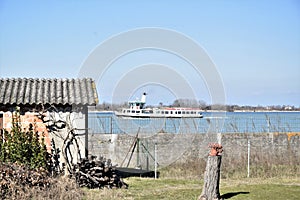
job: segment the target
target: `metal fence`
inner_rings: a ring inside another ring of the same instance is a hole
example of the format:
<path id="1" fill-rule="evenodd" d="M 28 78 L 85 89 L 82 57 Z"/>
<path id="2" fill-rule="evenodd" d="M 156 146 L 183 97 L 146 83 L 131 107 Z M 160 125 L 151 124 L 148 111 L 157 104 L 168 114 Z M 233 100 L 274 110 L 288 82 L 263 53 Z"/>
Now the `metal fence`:
<path id="1" fill-rule="evenodd" d="M 173 133 L 178 133 L 182 134 L 187 133 L 205 133 L 209 132 L 230 133 L 251 133 L 294 132 L 300 132 L 300 112 L 290 113 L 226 113 L 216 117 L 208 113 L 202 118 L 134 118 L 119 118 L 112 114 L 106 115 L 95 113 L 89 114 L 89 133 L 112 134 L 120 134 L 124 133 L 131 134 L 136 133 L 139 129 L 141 133 L 156 133 L 160 132 Z"/>
<path id="2" fill-rule="evenodd" d="M 299 174 L 299 162 L 300 112 L 294 113 L 227 113 L 221 116 L 215 116 L 205 113 L 204 118 L 198 119 L 128 119 L 118 118 L 112 114 L 108 115 L 93 113 L 89 115 L 89 149 L 92 154 L 107 157 L 120 166 L 127 167 L 138 167 L 144 169 L 154 170 L 157 163 L 159 168 L 161 168 L 178 161 L 183 162 L 189 162 L 197 158 L 205 159 L 208 153 L 208 149 L 207 145 L 211 142 L 210 134 L 203 134 L 210 131 L 222 134 L 211 134 L 211 137 L 221 135 L 224 148 L 222 165 L 223 171 L 223 175 L 228 177 L 241 175 L 250 177 L 271 176 L 278 174 L 288 175 Z M 170 134 L 149 134 L 158 132 L 172 133 Z M 137 135 L 138 132 L 143 133 L 150 133 L 145 135 Z M 226 134 L 228 133 L 239 133 L 237 134 Z M 251 134 L 253 133 L 263 133 L 261 134 Z"/>

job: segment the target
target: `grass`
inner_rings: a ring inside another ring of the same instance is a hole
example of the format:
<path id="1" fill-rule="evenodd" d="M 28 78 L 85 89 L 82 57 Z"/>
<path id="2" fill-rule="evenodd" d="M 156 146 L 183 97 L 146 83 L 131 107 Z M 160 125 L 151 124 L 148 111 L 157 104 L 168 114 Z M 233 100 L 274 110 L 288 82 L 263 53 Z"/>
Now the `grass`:
<path id="1" fill-rule="evenodd" d="M 99 190 L 85 190 L 86 194 L 84 199 L 129 199 L 127 200 L 136 199 L 150 200 L 163 199 L 173 199 L 180 200 L 197 199 L 201 192 L 203 181 L 199 180 L 191 180 L 162 178 L 157 180 L 145 178 L 129 178 L 124 181 L 129 184 L 129 189 L 115 189 L 111 190 L 107 189 Z M 243 178 L 245 179 L 227 179 L 221 180 L 220 189 L 221 196 L 225 199 L 267 199 L 277 200 L 285 199 L 300 199 L 300 179 L 260 179 L 262 178 L 249 179 Z"/>
<path id="2" fill-rule="evenodd" d="M 80 188 L 76 185 L 75 180 L 64 177 L 59 177 L 54 180 L 55 184 L 43 191 L 28 187 L 14 187 L 16 196 L 12 196 L 8 199 L 32 199 L 37 200 L 41 199 L 45 200 L 49 199 L 66 199 L 75 200 L 79 199 L 90 200 L 96 199 L 109 200 L 113 199 L 120 200 L 130 200 L 134 199 L 153 200 L 161 199 L 190 200 L 197 200 L 202 191 L 203 181 L 203 177 L 205 166 L 205 161 L 197 160 L 182 164 L 174 163 L 173 165 L 160 169 L 160 178 L 156 180 L 148 178 L 128 178 L 123 181 L 129 184 L 129 189 L 98 189 L 90 190 L 86 188 Z M 220 187 L 220 193 L 224 199 L 251 199 L 259 200 L 270 199 L 274 200 L 289 199 L 300 199 L 300 169 L 299 165 L 275 165 L 267 163 L 258 165 L 253 165 L 250 170 L 251 178 L 246 178 L 247 174 L 246 169 L 233 162 L 231 163 L 227 161 L 222 164 Z"/>
<path id="3" fill-rule="evenodd" d="M 289 199 L 292 200 L 296 199 L 300 199 L 300 179 L 274 178 L 264 179 L 258 178 L 254 178 L 250 179 L 246 178 L 245 179 L 227 180 L 221 181 L 220 191 L 224 198 L 225 199 L 255 199 L 266 199 L 281 200 L 285 200 Z"/>
<path id="4" fill-rule="evenodd" d="M 126 178 L 124 181 L 129 184 L 129 189 L 96 189 L 90 190 L 86 188 L 78 188 L 74 180 L 66 177 L 60 177 L 56 179 L 55 184 L 43 191 L 33 188 L 27 187 L 23 188 L 17 187 L 14 189 L 18 192 L 14 195 L 7 199 L 33 199 L 37 200 L 56 199 L 66 199 L 75 200 L 79 199 L 90 200 L 94 200 L 98 199 L 105 200 L 136 200 L 155 200 L 159 199 L 172 200 L 197 200 L 202 191 L 203 181 L 201 178 L 197 177 L 181 178 L 184 176 L 170 177 L 163 176 L 158 179 L 131 177 L 133 178 Z M 236 200 L 241 199 L 265 200 L 266 199 L 279 200 L 300 199 L 300 177 L 294 176 L 293 178 L 287 177 L 265 178 L 221 178 L 220 185 L 220 192 L 223 198 Z"/>
<path id="5" fill-rule="evenodd" d="M 228 163 L 224 168 L 222 167 L 220 186 L 220 193 L 224 199 L 250 199 L 261 200 L 270 199 L 275 200 L 300 199 L 300 180 L 299 167 L 295 165 L 272 165 L 268 164 L 262 165 L 253 165 L 250 172 L 251 178 L 246 178 L 247 174 L 246 169 L 242 168 L 237 164 Z M 111 199 L 126 199 L 130 200 L 132 199 L 155 200 L 160 199 L 191 200 L 197 200 L 202 191 L 203 181 L 203 177 L 205 166 L 205 161 L 195 160 L 196 161 L 187 162 L 183 164 L 177 164 L 175 163 L 171 166 L 160 169 L 160 178 L 156 180 L 147 178 L 128 178 L 123 181 L 129 184 L 129 189 L 115 189 L 111 190 L 107 189 L 99 190 L 85 190 L 85 199 L 102 199 L 106 200 Z"/>
<path id="6" fill-rule="evenodd" d="M 201 189 L 201 182 L 196 180 L 164 179 L 156 179 L 158 180 L 147 178 L 128 178 L 124 181 L 129 184 L 129 189 L 125 190 L 121 189 L 116 189 L 110 190 L 106 189 L 102 190 L 94 190 L 87 193 L 87 199 L 96 199 L 100 197 L 105 200 L 106 199 L 141 199 L 145 200 L 158 199 L 197 199 L 198 194 Z"/>

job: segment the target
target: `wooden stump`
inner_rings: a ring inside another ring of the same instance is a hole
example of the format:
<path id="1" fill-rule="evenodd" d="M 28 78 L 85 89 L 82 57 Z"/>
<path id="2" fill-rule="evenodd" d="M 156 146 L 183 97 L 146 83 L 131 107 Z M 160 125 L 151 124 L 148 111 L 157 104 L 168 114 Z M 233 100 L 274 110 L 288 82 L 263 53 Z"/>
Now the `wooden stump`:
<path id="1" fill-rule="evenodd" d="M 202 193 L 199 197 L 198 200 L 219 200 L 220 198 L 219 186 L 220 176 L 221 160 L 222 156 L 218 155 L 219 156 L 208 156 L 208 158 L 205 172 L 204 177 L 204 183 Z"/>

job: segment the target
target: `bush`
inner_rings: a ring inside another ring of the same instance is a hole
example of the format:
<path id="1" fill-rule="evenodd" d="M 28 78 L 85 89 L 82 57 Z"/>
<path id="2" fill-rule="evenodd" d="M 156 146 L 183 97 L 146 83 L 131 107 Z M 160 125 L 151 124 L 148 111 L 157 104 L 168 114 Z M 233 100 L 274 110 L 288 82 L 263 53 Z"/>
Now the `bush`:
<path id="1" fill-rule="evenodd" d="M 65 199 L 78 200 L 83 198 L 84 192 L 79 189 L 74 179 L 70 179 L 66 177 L 50 177 L 46 170 L 38 169 L 30 169 L 26 166 L 21 164 L 11 163 L 0 163 L 0 199 L 33 199 L 38 200 Z"/>
<path id="2" fill-rule="evenodd" d="M 23 131 L 21 125 L 20 115 L 20 111 L 17 109 L 12 116 L 12 128 L 10 132 L 6 130 L 1 130 L 1 136 L 0 138 L 2 142 L 0 142 L 0 162 L 11 163 L 15 163 L 24 164 L 28 166 L 29 168 L 34 169 L 40 168 L 49 169 L 50 165 L 51 158 L 49 153 L 47 152 L 45 143 L 44 142 L 44 135 L 40 134 L 36 131 L 34 131 L 34 126 L 30 123 L 28 131 Z"/>

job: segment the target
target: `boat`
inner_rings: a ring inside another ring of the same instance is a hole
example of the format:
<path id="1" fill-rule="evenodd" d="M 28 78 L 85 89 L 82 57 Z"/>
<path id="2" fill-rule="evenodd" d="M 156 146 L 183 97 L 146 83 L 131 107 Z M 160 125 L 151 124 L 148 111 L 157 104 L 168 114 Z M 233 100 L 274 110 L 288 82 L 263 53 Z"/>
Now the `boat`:
<path id="1" fill-rule="evenodd" d="M 203 118 L 202 111 L 202 110 L 195 108 L 170 107 L 154 108 L 147 108 L 145 107 L 146 101 L 146 93 L 143 93 L 143 94 L 140 100 L 130 101 L 128 103 L 129 107 L 127 108 L 123 108 L 121 112 L 115 112 L 115 115 L 119 117 L 130 118 Z"/>

